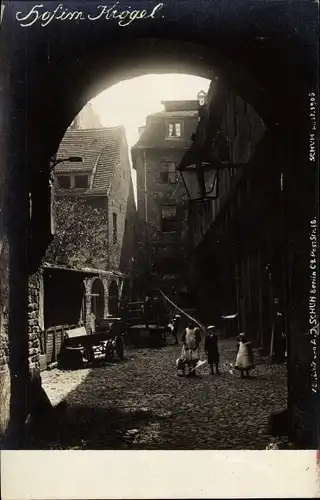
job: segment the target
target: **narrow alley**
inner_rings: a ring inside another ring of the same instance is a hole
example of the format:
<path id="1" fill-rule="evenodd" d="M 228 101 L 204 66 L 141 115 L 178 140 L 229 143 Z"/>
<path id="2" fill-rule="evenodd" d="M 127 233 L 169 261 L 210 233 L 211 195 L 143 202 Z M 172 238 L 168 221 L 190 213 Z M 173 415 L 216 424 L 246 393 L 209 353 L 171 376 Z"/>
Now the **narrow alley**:
<path id="1" fill-rule="evenodd" d="M 220 342 L 221 360 L 221 376 L 211 376 L 207 365 L 199 369 L 197 378 L 192 379 L 177 377 L 175 361 L 180 351 L 180 346 L 168 346 L 161 349 L 130 349 L 126 351 L 126 359 L 122 362 L 107 365 L 89 370 L 44 372 L 43 377 L 43 386 L 52 402 L 56 404 L 65 398 L 67 405 L 67 420 L 54 442 L 50 433 L 50 441 L 33 443 L 35 447 L 45 449 L 221 449 L 266 449 L 273 439 L 266 434 L 267 419 L 271 412 L 283 409 L 286 404 L 286 365 L 268 365 L 266 360 L 257 358 L 257 366 L 251 379 L 240 379 L 237 371 L 232 368 L 236 353 L 236 340 L 225 339 Z M 290 443 L 282 442 L 281 448 L 290 448 Z"/>

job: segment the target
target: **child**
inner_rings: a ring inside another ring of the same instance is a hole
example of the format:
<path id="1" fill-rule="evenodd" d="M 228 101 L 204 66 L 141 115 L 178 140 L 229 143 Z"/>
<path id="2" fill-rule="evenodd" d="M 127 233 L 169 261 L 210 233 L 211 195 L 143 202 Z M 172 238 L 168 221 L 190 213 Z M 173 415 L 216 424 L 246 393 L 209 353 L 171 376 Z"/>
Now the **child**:
<path id="1" fill-rule="evenodd" d="M 175 340 L 175 344 L 178 344 L 178 330 L 181 317 L 179 314 L 176 314 L 173 318 L 168 325 L 168 328 L 170 331 Z"/>
<path id="2" fill-rule="evenodd" d="M 198 327 L 193 327 L 193 323 L 190 323 L 183 333 L 182 337 L 182 341 L 184 349 L 185 349 L 186 359 L 189 370 L 188 376 L 192 377 L 196 377 L 196 372 L 195 368 L 200 358 L 199 352 L 199 348 L 201 341 L 201 336 L 200 331 Z"/>
<path id="3" fill-rule="evenodd" d="M 219 367 L 219 357 L 218 338 L 214 326 L 209 326 L 207 329 L 207 335 L 205 339 L 205 351 L 207 355 L 208 359 L 208 363 L 210 367 L 211 373 L 213 376 L 214 372 L 213 365 L 215 364 L 217 376 L 220 374 Z"/>
<path id="4" fill-rule="evenodd" d="M 252 346 L 251 342 L 248 342 L 246 338 L 244 333 L 239 334 L 239 339 L 238 350 L 236 360 L 236 366 L 235 364 L 236 369 L 240 370 L 240 375 L 243 379 L 245 373 L 248 378 L 250 376 L 249 371 L 254 368 L 254 362 L 253 357 Z"/>

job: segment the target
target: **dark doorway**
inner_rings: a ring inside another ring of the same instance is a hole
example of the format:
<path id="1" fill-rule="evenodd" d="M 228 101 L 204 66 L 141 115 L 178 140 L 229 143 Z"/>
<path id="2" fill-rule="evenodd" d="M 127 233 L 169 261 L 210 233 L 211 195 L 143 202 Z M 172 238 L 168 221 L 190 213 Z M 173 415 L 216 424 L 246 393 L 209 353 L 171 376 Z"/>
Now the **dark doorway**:
<path id="1" fill-rule="evenodd" d="M 109 291 L 108 304 L 109 315 L 114 316 L 118 315 L 119 309 L 119 292 L 117 283 L 114 281 L 112 281 L 109 287 Z"/>

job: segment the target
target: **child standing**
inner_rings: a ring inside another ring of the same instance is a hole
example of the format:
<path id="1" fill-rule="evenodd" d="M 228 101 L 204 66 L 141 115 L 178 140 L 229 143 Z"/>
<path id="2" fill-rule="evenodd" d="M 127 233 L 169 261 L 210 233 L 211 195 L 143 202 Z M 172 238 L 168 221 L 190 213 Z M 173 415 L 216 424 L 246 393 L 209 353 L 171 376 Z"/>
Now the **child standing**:
<path id="1" fill-rule="evenodd" d="M 196 376 L 196 372 L 195 368 L 200 358 L 199 352 L 199 348 L 201 341 L 201 336 L 200 331 L 198 327 L 194 327 L 192 323 L 190 323 L 183 333 L 182 337 L 182 341 L 185 352 L 187 367 L 188 365 L 189 371 L 188 376 L 192 377 Z"/>
<path id="2" fill-rule="evenodd" d="M 242 379 L 245 373 L 248 378 L 250 376 L 249 372 L 254 368 L 254 364 L 252 346 L 251 342 L 248 342 L 246 338 L 244 333 L 240 333 L 239 336 L 238 353 L 237 351 L 236 363 L 235 367 L 240 371 L 240 375 Z"/>
<path id="3" fill-rule="evenodd" d="M 219 376 L 220 373 L 219 368 L 219 364 L 220 358 L 219 356 L 218 337 L 216 333 L 216 328 L 213 326 L 209 326 L 207 329 L 207 335 L 205 339 L 205 351 L 207 355 L 208 359 L 208 363 L 210 367 L 211 372 L 212 376 L 214 373 L 213 364 L 216 368 L 216 372 Z"/>

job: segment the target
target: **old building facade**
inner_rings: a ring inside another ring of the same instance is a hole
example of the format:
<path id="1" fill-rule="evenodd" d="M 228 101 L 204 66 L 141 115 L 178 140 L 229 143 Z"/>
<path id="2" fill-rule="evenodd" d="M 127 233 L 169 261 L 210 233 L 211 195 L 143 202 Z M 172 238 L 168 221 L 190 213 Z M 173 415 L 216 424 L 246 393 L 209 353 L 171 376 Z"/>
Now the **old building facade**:
<path id="1" fill-rule="evenodd" d="M 290 238 L 298 249 L 295 253 L 291 282 L 295 297 L 292 328 L 295 336 L 304 339 L 310 330 L 308 308 L 310 277 L 306 270 L 310 263 L 310 223 L 318 214 L 317 162 L 309 158 L 309 135 L 312 122 L 310 115 L 311 97 L 316 101 L 317 75 L 317 51 L 311 49 L 318 41 L 317 4 L 303 2 L 304 15 L 301 15 L 301 4 L 291 2 L 282 10 L 276 2 L 252 2 L 244 15 L 243 3 L 220 2 L 218 9 L 216 2 L 194 2 L 186 2 L 185 15 L 181 16 L 181 10 L 174 1 L 166 4 L 165 18 L 151 18 L 143 20 L 143 38 L 136 22 L 124 29 L 106 29 L 102 21 L 101 29 L 94 29 L 88 15 L 92 10 L 91 2 L 84 2 L 82 8 L 86 19 L 80 23 L 52 23 L 52 29 L 44 30 L 40 23 L 34 23 L 32 36 L 27 36 L 27 30 L 17 26 L 15 3 L 6 3 L 0 34 L 5 38 L 0 55 L 2 67 L 1 78 L 4 132 L 1 137 L 1 178 L 5 180 L 4 196 L 6 209 L 5 218 L 7 241 L 3 260 L 8 268 L 4 280 L 8 290 L 5 301 L 8 314 L 9 359 L 11 386 L 7 393 L 18 404 L 10 413 L 13 428 L 22 430 L 26 415 L 25 397 L 28 381 L 27 279 L 39 265 L 51 236 L 49 183 L 50 159 L 57 150 L 63 134 L 86 100 L 118 79 L 161 70 L 168 73 L 173 69 L 211 78 L 213 71 L 218 71 L 226 82 L 251 103 L 271 128 L 279 130 L 276 135 L 286 148 L 283 154 L 283 165 L 290 171 L 285 180 L 290 186 Z M 263 36 L 257 36 L 257 21 L 263 14 Z M 305 344 L 296 357 L 309 358 L 309 347 Z M 11 446 L 19 447 L 21 443 L 9 432 Z M 30 193 L 34 209 L 31 218 L 29 214 Z M 89 28 L 91 37 L 83 37 L 83 31 Z M 27 16 L 29 7 L 27 3 L 21 8 Z M 193 34 L 188 41 L 187 33 Z"/>
<path id="2" fill-rule="evenodd" d="M 164 111 L 148 116 L 146 120 L 146 125 L 140 129 L 140 137 L 137 143 L 132 149 L 133 166 L 137 173 L 137 199 L 138 221 L 137 241 L 138 257 L 136 271 L 141 283 L 140 294 L 147 289 L 160 287 L 170 293 L 184 290 L 187 285 L 188 273 L 187 259 L 189 244 L 188 221 L 188 205 L 186 193 L 181 178 L 177 172 L 176 168 L 185 152 L 191 143 L 191 137 L 196 128 L 198 121 L 199 100 L 192 101 L 163 101 Z"/>
<path id="3" fill-rule="evenodd" d="M 261 169 L 252 165 L 252 160 L 256 157 L 258 146 L 263 148 L 263 138 L 266 132 L 266 127 L 261 119 L 251 106 L 238 96 L 223 88 L 217 81 L 213 80 L 208 93 L 207 104 L 202 107 L 200 112 L 201 116 L 193 144 L 181 163 L 193 163 L 199 161 L 199 150 L 203 151 L 203 157 L 207 160 L 210 152 L 226 167 L 230 164 L 243 165 L 245 168 L 227 168 L 216 171 L 215 189 L 207 200 L 190 202 L 189 223 L 193 249 L 195 249 L 193 273 L 199 277 L 194 282 L 200 291 L 195 294 L 198 299 L 199 312 L 203 319 L 212 322 L 222 316 L 238 312 L 237 327 L 238 331 L 246 330 L 261 345 L 269 346 L 273 320 L 266 326 L 263 311 L 269 308 L 271 297 L 269 289 L 263 296 L 261 291 L 262 276 L 252 255 L 258 256 L 259 252 L 252 240 L 259 234 L 259 225 L 254 230 L 254 222 L 261 223 L 257 213 L 259 203 L 271 217 L 270 204 L 275 207 L 277 189 L 273 191 L 273 198 L 268 198 L 268 185 L 272 186 L 275 180 L 271 174 L 262 179 Z M 258 199 L 254 199 L 258 188 L 262 186 L 261 181 L 266 191 L 259 193 Z M 249 283 L 254 281 L 259 288 L 251 291 Z M 268 257 L 263 269 L 267 276 Z M 261 300 L 259 304 L 252 305 L 254 300 Z M 252 311 L 256 310 L 257 314 L 253 320 Z M 259 245 L 265 248 L 265 243 L 261 241 Z"/>
<path id="4" fill-rule="evenodd" d="M 50 263 L 75 267 L 87 267 L 124 272 L 132 272 L 134 248 L 135 206 L 132 182 L 125 131 L 123 127 L 83 130 L 68 130 L 61 143 L 57 156 L 57 160 L 77 156 L 83 161 L 74 163 L 66 161 L 57 164 L 54 171 L 55 193 L 56 232 L 55 237 L 48 250 L 46 258 Z"/>
<path id="5" fill-rule="evenodd" d="M 55 192 L 54 210 L 55 234 L 39 270 L 29 278 L 29 362 L 31 371 L 38 372 L 40 365 L 40 357 L 46 353 L 40 342 L 46 329 L 67 328 L 72 317 L 72 325 L 84 325 L 88 334 L 93 333 L 100 321 L 109 316 L 118 316 L 121 300 L 127 300 L 130 296 L 132 288 L 132 273 L 134 262 L 134 237 L 136 212 L 125 131 L 123 127 L 97 129 L 68 129 L 61 143 L 56 157 L 57 161 L 78 156 L 78 162 L 60 161 L 56 166 L 53 177 Z"/>
<path id="6" fill-rule="evenodd" d="M 307 304 L 303 288 L 308 274 L 297 274 L 298 260 L 305 257 L 306 248 L 297 229 L 297 201 L 293 194 L 296 180 L 291 177 L 287 155 L 287 144 L 276 127 L 266 127 L 259 116 L 248 103 L 213 82 L 209 91 L 207 104 L 202 111 L 194 142 L 181 163 L 182 167 L 209 157 L 219 160 L 221 166 L 227 168 L 219 170 L 219 191 L 216 199 L 207 199 L 201 202 L 191 202 L 189 223 L 193 239 L 193 271 L 198 292 L 198 311 L 203 321 L 219 321 L 222 315 L 237 313 L 235 332 L 245 332 L 256 348 L 262 347 L 271 359 L 279 344 L 287 353 L 288 384 L 287 431 L 296 442 L 303 446 L 310 446 L 317 441 L 317 431 L 311 419 L 315 412 L 317 394 L 313 387 L 313 346 L 307 334 L 299 330 L 301 304 Z M 285 343 L 280 339 L 283 334 L 285 338 Z"/>

